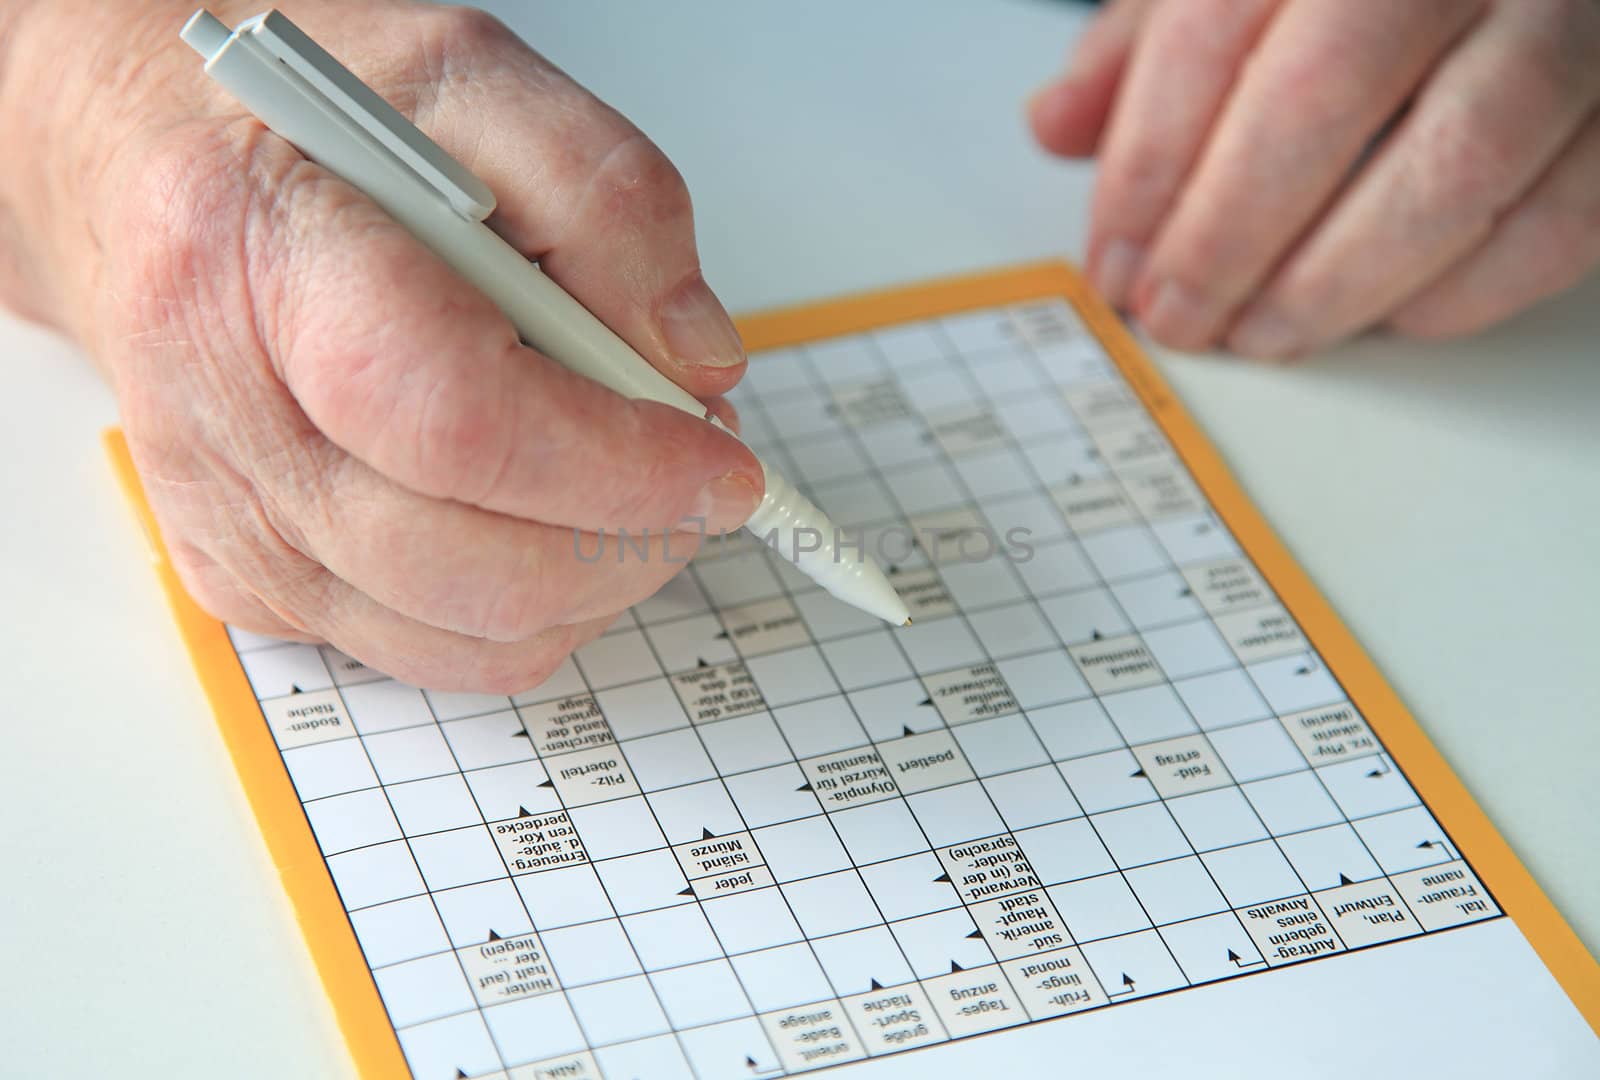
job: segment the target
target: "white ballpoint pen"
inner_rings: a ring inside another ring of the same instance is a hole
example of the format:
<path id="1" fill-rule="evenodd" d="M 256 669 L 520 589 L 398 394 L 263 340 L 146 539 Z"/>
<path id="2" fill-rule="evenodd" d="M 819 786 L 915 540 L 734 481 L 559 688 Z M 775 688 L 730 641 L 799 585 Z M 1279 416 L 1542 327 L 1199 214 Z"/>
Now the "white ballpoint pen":
<path id="1" fill-rule="evenodd" d="M 626 397 L 664 403 L 721 426 L 701 402 L 658 371 L 584 307 L 482 222 L 494 210 L 495 198 L 484 183 L 445 152 L 283 16 L 273 10 L 241 22 L 233 31 L 202 8 L 182 27 L 181 38 L 205 59 L 205 71 L 264 123 L 309 158 L 360 190 L 498 306 L 527 344 L 562 365 Z M 859 542 L 845 545 L 830 519 L 765 462 L 765 498 L 744 526 L 838 599 L 898 626 L 911 622 L 905 604 Z"/>

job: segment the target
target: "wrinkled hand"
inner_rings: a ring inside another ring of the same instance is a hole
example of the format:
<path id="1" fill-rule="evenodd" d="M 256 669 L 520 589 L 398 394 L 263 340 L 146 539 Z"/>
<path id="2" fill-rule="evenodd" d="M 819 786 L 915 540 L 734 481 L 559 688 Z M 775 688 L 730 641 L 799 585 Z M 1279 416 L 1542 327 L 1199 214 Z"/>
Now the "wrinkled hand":
<path id="1" fill-rule="evenodd" d="M 1247 356 L 1282 357 L 1303 353 L 1380 324 L 1414 336 L 1469 334 L 1574 284 L 1600 261 L 1600 2 L 1582 0 L 1116 0 L 1081 39 L 1068 72 L 1033 98 L 1029 114 L 1038 140 L 1056 154 L 1099 157 L 1089 255 L 1089 271 L 1108 300 L 1133 310 L 1156 340 L 1186 350 L 1222 344 Z"/>
<path id="2" fill-rule="evenodd" d="M 614 530 L 673 527 L 698 514 L 712 530 L 738 527 L 760 501 L 761 469 L 749 451 L 711 425 L 662 405 L 630 403 L 522 346 L 505 317 L 361 195 L 300 156 L 211 83 L 176 34 L 194 1 L 150 0 L 113 20 L 54 1 L 23 11 L 14 56 L 106 66 L 80 73 L 91 85 L 48 116 L 18 116 L 17 73 L 8 75 L 0 124 L 29 127 L 49 150 L 50 167 L 4 180 L 16 220 L 48 223 L 19 229 L 42 268 L 16 303 L 73 331 L 109 370 L 136 465 L 183 582 L 211 613 L 247 629 L 283 637 L 326 640 L 387 673 L 432 687 L 510 692 L 539 683 L 563 657 L 680 568 L 660 548 L 617 562 Z M 742 374 L 745 356 L 733 325 L 700 276 L 685 185 L 665 157 L 633 127 L 482 13 L 388 1 L 307 3 L 284 11 L 491 186 L 499 198 L 499 231 L 681 386 L 706 399 L 728 390 Z M 138 25 L 143 42 L 51 48 L 60 21 L 74 34 Z M 122 132 L 109 152 L 63 147 L 71 111 L 90 133 Z M 694 549 L 690 534 L 672 540 L 674 561 Z M 598 538 L 574 530 L 606 530 L 606 557 L 594 561 Z M 126 67 L 107 59 L 120 53 L 150 58 Z M 253 12 L 214 4 L 229 21 Z"/>

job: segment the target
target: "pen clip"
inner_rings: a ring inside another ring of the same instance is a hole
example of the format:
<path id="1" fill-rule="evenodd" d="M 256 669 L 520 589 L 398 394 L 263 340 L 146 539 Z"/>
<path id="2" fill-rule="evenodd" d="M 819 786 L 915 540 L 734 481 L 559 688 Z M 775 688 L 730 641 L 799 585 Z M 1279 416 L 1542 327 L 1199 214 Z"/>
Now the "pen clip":
<path id="1" fill-rule="evenodd" d="M 247 34 L 325 97 L 328 103 L 360 127 L 446 200 L 454 210 L 470 220 L 481 221 L 495 209 L 495 197 L 486 184 L 446 152 L 284 16 L 273 9 L 241 24 L 235 32 Z"/>

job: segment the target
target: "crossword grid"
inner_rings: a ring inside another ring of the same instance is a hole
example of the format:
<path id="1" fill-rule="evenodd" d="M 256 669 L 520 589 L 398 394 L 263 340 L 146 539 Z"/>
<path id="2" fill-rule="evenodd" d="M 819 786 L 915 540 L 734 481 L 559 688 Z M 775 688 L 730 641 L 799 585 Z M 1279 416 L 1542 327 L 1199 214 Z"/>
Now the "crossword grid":
<path id="1" fill-rule="evenodd" d="M 544 686 L 514 698 L 421 692 L 386 679 L 333 650 L 231 634 L 417 1077 L 705 1077 L 781 1075 L 926 1046 L 1492 918 L 1500 911 L 1201 495 L 1179 459 L 1067 303 L 1054 300 L 986 310 L 811 344 L 758 358 L 735 399 L 749 444 L 888 560 L 916 624 L 894 631 L 830 598 L 747 536 L 710 543 L 689 569 L 566 662 Z"/>

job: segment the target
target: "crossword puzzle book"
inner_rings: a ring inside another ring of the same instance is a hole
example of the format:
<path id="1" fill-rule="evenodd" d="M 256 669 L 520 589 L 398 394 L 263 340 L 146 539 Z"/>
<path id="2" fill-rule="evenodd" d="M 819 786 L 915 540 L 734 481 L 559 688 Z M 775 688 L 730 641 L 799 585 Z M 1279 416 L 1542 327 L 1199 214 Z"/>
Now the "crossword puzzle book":
<path id="1" fill-rule="evenodd" d="M 1268 528 L 1114 316 L 1067 266 L 1049 263 L 747 318 L 750 372 L 735 394 L 749 444 L 800 484 L 889 569 L 915 624 L 894 630 L 831 599 L 756 541 L 713 542 L 661 592 L 630 610 L 543 685 L 512 698 L 427 692 L 396 683 L 332 648 L 278 642 L 225 628 L 194 605 L 166 561 L 119 435 L 109 449 L 156 545 L 158 569 L 361 1076 L 593 1080 L 766 1077 L 823 1069 L 842 1077 L 1166 1074 L 1179 1077 L 1376 1076 L 1600 1076 L 1600 971 Z"/>

